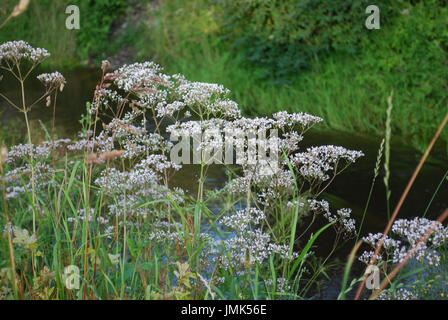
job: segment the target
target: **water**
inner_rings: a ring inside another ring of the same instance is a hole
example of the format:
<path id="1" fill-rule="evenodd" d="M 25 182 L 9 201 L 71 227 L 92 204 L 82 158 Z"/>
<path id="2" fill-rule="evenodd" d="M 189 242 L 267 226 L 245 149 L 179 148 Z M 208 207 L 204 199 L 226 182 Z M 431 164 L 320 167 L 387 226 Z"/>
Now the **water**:
<path id="1" fill-rule="evenodd" d="M 353 214 L 359 222 L 367 200 L 372 180 L 374 167 L 381 138 L 333 131 L 327 132 L 312 130 L 304 138 L 303 147 L 332 144 L 363 151 L 366 155 L 338 177 L 323 196 L 331 202 L 333 208 L 349 207 L 353 209 Z M 60 138 L 74 138 L 80 128 L 79 120 L 85 111 L 85 104 L 92 99 L 93 91 L 100 76 L 99 70 L 79 70 L 65 73 L 67 84 L 63 92 L 58 95 L 56 117 L 56 132 Z M 400 218 L 422 216 L 438 184 L 448 169 L 447 154 L 442 145 L 437 145 L 430 158 L 425 164 L 398 216 Z M 390 167 L 391 211 L 396 204 L 420 159 L 421 154 L 401 141 L 392 141 Z M 377 180 L 363 229 L 363 234 L 370 232 L 381 232 L 387 223 L 385 188 L 382 181 L 383 169 Z M 17 143 L 22 142 L 25 128 L 23 120 L 23 115 L 0 100 L 0 122 L 2 135 Z M 34 129 L 35 141 L 46 139 L 40 127 L 40 120 L 50 129 L 53 115 L 52 107 L 47 107 L 42 103 L 34 108 L 30 114 L 31 124 Z M 199 177 L 197 167 L 187 166 L 174 176 L 175 183 L 182 188 L 192 191 L 196 190 Z M 427 214 L 427 218 L 435 218 L 448 208 L 448 183 L 444 183 L 435 198 Z M 210 166 L 206 186 L 209 189 L 222 187 L 228 181 L 222 166 Z M 16 81 L 6 76 L 0 83 L 0 91 L 16 101 L 20 95 Z M 314 251 L 323 256 L 331 250 L 333 239 L 331 232 L 317 240 Z M 43 87 L 38 80 L 32 79 L 26 89 L 28 102 L 37 98 Z M 334 254 L 344 261 L 354 241 L 350 241 Z M 335 285 L 332 290 L 338 290 L 341 286 Z M 327 296 L 333 296 L 330 291 Z"/>
<path id="2" fill-rule="evenodd" d="M 67 80 L 67 84 L 63 91 L 58 93 L 57 101 L 55 126 L 57 134 L 61 137 L 74 138 L 81 127 L 79 121 L 81 115 L 85 113 L 87 101 L 91 101 L 94 89 L 100 77 L 98 70 L 77 70 L 63 73 Z M 23 119 L 23 114 L 8 105 L 4 100 L 0 98 L 0 125 L 8 130 L 3 130 L 2 134 L 18 143 L 22 143 L 26 126 Z M 29 114 L 30 121 L 38 140 L 44 138 L 39 121 L 42 121 L 49 128 L 51 128 L 53 113 L 53 103 L 50 107 L 46 107 L 44 101 L 34 107 Z M 4 78 L 0 83 L 0 92 L 4 94 L 15 103 L 20 101 L 20 90 L 18 81 L 2 71 Z M 37 73 L 31 73 L 29 80 L 25 85 L 27 104 L 30 104 L 43 94 L 45 87 L 36 79 Z"/>

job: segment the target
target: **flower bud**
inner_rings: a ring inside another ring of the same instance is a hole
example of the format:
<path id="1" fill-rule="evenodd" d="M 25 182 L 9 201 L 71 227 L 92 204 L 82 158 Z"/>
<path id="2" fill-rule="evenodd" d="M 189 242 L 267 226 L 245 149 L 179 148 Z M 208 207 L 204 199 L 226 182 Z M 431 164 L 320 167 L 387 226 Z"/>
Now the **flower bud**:
<path id="1" fill-rule="evenodd" d="M 102 68 L 101 66 L 102 70 L 106 71 L 104 70 L 107 70 L 110 66 L 110 62 L 107 60 L 103 60 L 102 63 Z"/>

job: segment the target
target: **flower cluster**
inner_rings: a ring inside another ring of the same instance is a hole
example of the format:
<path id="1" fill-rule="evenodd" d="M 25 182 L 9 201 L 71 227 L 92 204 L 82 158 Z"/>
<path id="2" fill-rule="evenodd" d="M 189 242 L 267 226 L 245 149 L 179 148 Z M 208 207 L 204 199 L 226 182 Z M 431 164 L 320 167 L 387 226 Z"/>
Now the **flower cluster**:
<path id="1" fill-rule="evenodd" d="M 260 210 L 255 208 L 248 208 L 238 211 L 234 215 L 223 217 L 220 222 L 220 223 L 232 229 L 240 231 L 240 232 L 248 228 L 251 223 L 258 225 L 265 217 L 264 213 Z"/>
<path id="2" fill-rule="evenodd" d="M 290 255 L 288 246 L 271 242 L 271 236 L 264 232 L 261 227 L 257 227 L 265 217 L 264 213 L 258 209 L 254 208 L 248 208 L 238 211 L 233 215 L 222 218 L 220 222 L 225 226 L 232 230 L 236 231 L 236 235 L 224 241 L 225 252 L 229 255 L 221 257 L 221 266 L 225 269 L 232 268 L 238 270 L 242 273 L 251 266 L 256 263 L 262 264 L 273 254 L 279 254 L 281 258 L 285 259 L 292 260 L 298 257 L 298 253 L 294 252 Z"/>
<path id="3" fill-rule="evenodd" d="M 66 82 L 64 76 L 60 73 L 56 71 L 57 72 L 40 74 L 37 78 L 40 81 L 48 88 L 58 88 L 62 91 L 63 88 Z"/>
<path id="4" fill-rule="evenodd" d="M 21 161 L 29 159 L 32 154 L 34 159 L 39 161 L 44 160 L 50 156 L 53 148 L 57 150 L 64 147 L 69 145 L 72 141 L 69 139 L 58 139 L 53 142 L 51 141 L 45 141 L 39 145 L 21 144 L 13 146 L 9 151 L 7 155 L 7 163 L 17 163 Z"/>
<path id="5" fill-rule="evenodd" d="M 403 261 L 407 255 L 418 261 L 424 261 L 430 265 L 439 266 L 440 257 L 436 249 L 441 246 L 447 243 L 448 237 L 448 228 L 444 227 L 440 222 L 434 221 L 424 218 L 417 217 L 411 220 L 403 219 L 395 221 L 392 227 L 392 233 L 399 237 L 398 241 L 387 236 L 384 238 L 383 247 L 385 250 L 386 259 L 381 255 L 375 257 L 377 261 L 391 260 L 394 263 L 399 263 Z M 379 233 L 377 234 L 370 234 L 362 239 L 373 248 L 377 247 L 384 234 Z M 358 259 L 367 264 L 371 263 L 374 255 L 374 251 L 365 251 Z M 426 242 L 419 242 L 427 232 L 434 230 Z"/>
<path id="6" fill-rule="evenodd" d="M 303 113 L 296 113 L 290 114 L 285 111 L 281 111 L 274 114 L 273 113 L 273 117 L 276 121 L 276 125 L 280 128 L 287 128 L 291 129 L 298 125 L 304 130 L 324 120 L 322 118 Z"/>
<path id="7" fill-rule="evenodd" d="M 88 112 L 92 115 L 96 113 L 100 108 L 106 109 L 107 108 L 113 109 L 116 105 L 120 105 L 126 100 L 116 91 L 103 88 L 102 88 L 97 91 L 97 99 L 94 100 Z"/>
<path id="8" fill-rule="evenodd" d="M 78 222 L 85 221 L 92 222 L 95 220 L 98 224 L 102 224 L 104 225 L 109 223 L 109 220 L 104 218 L 100 216 L 95 219 L 94 220 L 95 210 L 92 208 L 90 208 L 89 213 L 88 215 L 85 214 L 86 210 L 81 208 L 78 212 L 78 216 L 76 217 L 71 217 L 67 218 L 68 223 L 69 222 Z"/>
<path id="9" fill-rule="evenodd" d="M 416 300 L 419 298 L 418 297 L 415 293 L 408 289 L 404 288 L 400 288 L 394 291 L 395 292 L 385 291 L 381 292 L 377 299 L 380 300 Z"/>
<path id="10" fill-rule="evenodd" d="M 131 65 L 125 65 L 120 68 L 114 72 L 118 76 L 114 81 L 118 88 L 127 91 L 135 91 L 141 88 L 157 89 L 157 84 L 163 83 L 163 76 L 159 73 L 163 70 L 161 67 L 153 62 L 146 62 L 142 63 L 135 63 Z"/>
<path id="11" fill-rule="evenodd" d="M 325 218 L 327 218 L 329 222 L 333 223 L 337 223 L 338 222 L 341 229 L 340 231 L 345 233 L 346 234 L 352 234 L 356 231 L 355 220 L 351 218 L 351 209 L 347 208 L 343 208 L 336 211 L 336 215 L 329 212 L 325 212 L 324 214 Z"/>
<path id="12" fill-rule="evenodd" d="M 32 190 L 33 181 L 32 180 L 32 169 L 34 172 L 34 186 L 37 188 L 43 188 L 54 183 L 49 177 L 56 170 L 47 163 L 52 153 L 52 150 L 59 151 L 63 151 L 70 146 L 71 139 L 60 139 L 53 141 L 45 141 L 38 145 L 30 144 L 21 144 L 11 147 L 7 154 L 6 161 L 12 168 L 6 172 L 4 178 L 6 185 L 7 199 L 17 198 L 25 194 L 27 190 Z M 33 159 L 34 162 L 33 169 L 30 165 L 30 159 Z"/>
<path id="13" fill-rule="evenodd" d="M 163 249 L 162 255 L 168 266 L 185 258 L 185 248 L 201 249 L 198 256 L 204 270 L 215 269 L 226 272 L 233 270 L 238 275 L 249 275 L 254 264 L 262 266 L 274 254 L 280 263 L 290 263 L 300 255 L 294 250 L 300 242 L 298 238 L 290 239 L 295 248 L 283 243 L 288 237 L 274 233 L 285 227 L 277 225 L 278 221 L 287 222 L 298 210 L 301 220 L 310 214 L 322 216 L 334 225 L 338 233 L 352 234 L 355 230 L 355 222 L 349 209 L 340 209 L 333 214 L 327 201 L 317 200 L 322 182 L 339 173 L 362 156 L 362 152 L 335 146 L 312 147 L 301 153 L 300 146 L 304 133 L 323 119 L 304 113 L 277 112 L 271 117 L 243 118 L 237 103 L 229 99 L 230 91 L 219 84 L 187 81 L 182 75 L 166 75 L 160 66 L 152 62 L 137 63 L 123 66 L 112 73 L 105 73 L 110 64 L 104 60 L 102 82 L 97 88 L 89 111 L 90 123 L 98 123 L 92 131 L 84 132 L 76 141 L 58 140 L 37 145 L 18 145 L 10 149 L 6 158 L 8 169 L 5 177 L 7 198 L 18 198 L 31 189 L 41 190 L 60 183 L 57 179 L 57 166 L 49 165 L 51 156 L 53 165 L 56 151 L 78 153 L 90 170 L 88 177 L 93 184 L 88 198 L 101 205 L 101 210 L 79 211 L 67 218 L 75 230 L 80 223 L 91 223 L 110 241 L 126 236 L 124 227 L 130 227 L 147 241 L 149 250 Z M 173 177 L 183 166 L 173 159 L 173 137 L 188 137 L 187 150 L 199 154 L 201 169 L 198 190 L 183 190 L 177 186 Z M 216 234 L 199 232 L 206 220 L 202 218 L 209 208 L 203 208 L 194 199 L 204 204 L 228 199 L 225 215 L 217 223 L 225 238 L 218 239 Z M 238 169 L 229 174 L 229 182 L 221 189 L 206 193 L 205 184 L 208 167 L 211 163 L 239 165 Z M 8 44 L 0 46 L 0 60 L 13 58 L 39 61 L 46 57 L 46 52 L 30 48 L 24 43 Z M 47 88 L 62 88 L 66 81 L 59 72 L 37 76 Z M 220 162 L 204 161 L 213 152 L 231 155 Z M 291 285 L 286 279 L 277 278 L 277 291 L 289 290 Z M 102 122 L 102 112 L 112 115 L 111 120 Z M 79 180 L 80 168 L 71 174 Z M 119 257 L 113 256 L 113 262 L 118 263 Z M 45 199 L 46 195 L 42 191 L 39 196 Z M 33 167 L 28 163 L 31 158 Z"/>
<path id="14" fill-rule="evenodd" d="M 239 109 L 237 103 L 227 98 L 230 91 L 221 85 L 215 84 L 188 81 L 181 75 L 167 75 L 162 73 L 162 68 L 158 65 L 152 62 L 144 62 L 124 66 L 115 71 L 115 76 L 114 83 L 120 89 L 133 94 L 137 97 L 137 105 L 146 109 L 151 109 L 155 110 L 157 118 L 162 118 L 166 117 L 173 118 L 186 108 L 190 108 L 194 113 L 207 118 L 219 116 L 223 116 L 230 119 L 240 118 L 241 114 Z"/>
<path id="15" fill-rule="evenodd" d="M 308 148 L 306 152 L 296 154 L 291 160 L 292 165 L 298 168 L 301 175 L 305 178 L 312 181 L 314 180 L 325 181 L 331 178 L 328 174 L 329 171 L 334 171 L 334 175 L 346 168 L 347 165 L 355 162 L 356 160 L 364 155 L 361 151 L 348 150 L 342 147 L 329 145 L 330 146 L 323 146 Z"/>
<path id="16" fill-rule="evenodd" d="M 39 48 L 34 48 L 30 46 L 27 42 L 21 40 L 19 41 L 15 41 L 7 42 L 1 45 L 0 46 L 0 63 L 4 61 L 8 64 L 9 63 L 16 64 L 14 63 L 19 63 L 21 59 L 27 60 L 33 63 L 39 63 L 50 56 L 49 52 L 45 49 Z"/>
<path id="17" fill-rule="evenodd" d="M 31 174 L 32 170 L 29 163 L 25 163 L 24 165 L 16 167 L 8 172 L 4 175 L 4 179 L 6 184 L 6 198 L 9 199 L 17 198 L 26 194 L 28 190 L 32 190 L 33 181 L 35 187 L 44 190 L 43 189 L 54 182 L 50 179 L 51 174 L 56 170 L 46 163 L 42 162 L 38 162 L 33 166 L 34 174 L 34 182 Z"/>

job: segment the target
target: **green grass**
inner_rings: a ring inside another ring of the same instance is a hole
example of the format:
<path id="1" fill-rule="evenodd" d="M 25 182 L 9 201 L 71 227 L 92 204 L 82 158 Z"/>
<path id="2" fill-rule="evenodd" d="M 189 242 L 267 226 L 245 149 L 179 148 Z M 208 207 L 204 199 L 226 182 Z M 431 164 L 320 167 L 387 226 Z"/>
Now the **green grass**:
<path id="1" fill-rule="evenodd" d="M 8 21 L 0 31 L 0 43 L 17 40 L 25 40 L 35 47 L 47 48 L 52 55 L 51 64 L 58 67 L 62 66 L 79 65 L 79 59 L 81 58 L 77 53 L 76 32 L 65 28 L 65 20 L 68 15 L 65 15 L 65 10 L 68 4 L 62 1 L 54 1 L 43 0 L 39 1 L 31 1 L 29 7 L 23 14 Z M 5 9 L 8 15 L 12 10 L 16 4 L 16 1 L 6 0 L 0 0 L 0 8 Z M 0 21 L 3 21 L 6 16 L 0 16 Z"/>
<path id="2" fill-rule="evenodd" d="M 260 80 L 260 70 L 256 66 L 246 65 L 238 55 L 238 49 L 233 48 L 220 39 L 219 28 L 214 19 L 219 11 L 218 7 L 206 4 L 204 0 L 192 1 L 186 4 L 177 0 L 170 0 L 154 9 L 148 19 L 152 26 L 147 36 L 150 40 L 141 41 L 139 49 L 142 58 L 151 58 L 162 65 L 169 66 L 168 72 L 181 73 L 197 81 L 221 83 L 232 91 L 233 97 L 247 115 L 268 115 L 280 110 L 301 111 L 324 117 L 326 128 L 367 134 L 380 135 L 384 132 L 385 112 L 387 108 L 387 98 L 394 89 L 394 112 L 393 133 L 407 143 L 422 151 L 430 140 L 447 111 L 446 90 L 448 86 L 448 74 L 446 49 L 441 35 L 433 30 L 438 26 L 429 20 L 435 14 L 428 7 L 409 17 L 405 16 L 393 25 L 371 34 L 367 33 L 360 52 L 356 55 L 336 53 L 320 60 L 317 56 L 309 70 L 298 70 L 291 84 L 276 85 Z M 442 134 L 442 141 L 448 142 L 448 132 Z M 437 16 L 439 22 L 446 18 Z"/>
<path id="3" fill-rule="evenodd" d="M 207 205 L 219 198 L 219 216 L 235 206 L 235 199 L 227 199 L 222 191 L 214 191 L 214 197 L 186 197 L 182 206 L 170 197 L 159 200 L 143 199 L 141 205 L 151 212 L 169 212 L 168 220 L 180 222 L 175 228 L 181 242 L 171 246 L 146 240 L 156 219 L 133 226 L 117 227 L 112 234 L 102 230 L 99 224 L 80 221 L 74 225 L 67 218 L 79 217 L 80 209 L 93 210 L 94 220 L 105 214 L 107 207 L 118 202 L 116 198 L 108 197 L 92 183 L 90 168 L 83 160 L 86 155 L 80 154 L 76 156 L 58 159 L 54 172 L 46 176 L 53 183 L 36 191 L 30 190 L 21 198 L 0 202 L 1 220 L 9 211 L 14 225 L 31 231 L 32 215 L 37 217 L 37 239 L 17 232 L 14 244 L 17 272 L 22 278 L 13 298 L 30 299 L 78 299 L 82 298 L 123 299 L 208 299 L 213 294 L 222 299 L 299 298 L 306 297 L 309 289 L 325 271 L 325 263 L 318 262 L 311 272 L 311 279 L 301 279 L 306 260 L 316 238 L 331 225 L 322 226 L 304 245 L 297 260 L 289 263 L 273 256 L 264 264 L 252 264 L 247 260 L 252 272 L 248 277 L 236 277 L 232 270 L 219 273 L 226 279 L 221 285 L 211 281 L 204 286 L 198 278 L 203 268 L 199 255 L 205 244 L 196 236 L 203 219 L 211 219 L 214 213 Z M 416 89 L 403 73 L 384 72 L 384 64 L 379 63 L 375 69 L 378 52 L 366 50 L 362 56 L 334 55 L 322 60 L 314 60 L 314 68 L 299 73 L 290 85 L 278 86 L 258 80 L 258 68 L 242 65 L 238 56 L 224 43 L 216 39 L 213 8 L 197 6 L 199 2 L 192 1 L 180 12 L 178 2 L 167 1 L 155 15 L 159 20 L 149 41 L 140 41 L 140 57 L 151 56 L 158 62 L 168 67 L 168 73 L 181 73 L 191 80 L 221 83 L 233 91 L 233 97 L 247 114 L 265 116 L 279 110 L 302 111 L 323 117 L 326 121 L 326 128 L 382 135 L 386 113 L 386 97 L 394 90 L 393 130 L 401 134 L 403 139 L 419 148 L 428 140 L 439 123 L 437 118 L 446 111 L 444 99 L 423 85 L 428 95 Z M 280 205 L 275 211 L 273 234 L 289 243 L 289 253 L 294 249 L 297 222 L 300 218 L 298 208 L 290 212 Z M 83 266 L 81 284 L 82 290 L 75 294 L 65 287 L 63 267 L 71 264 Z M 8 277 L 9 254 L 7 238 L 0 239 L 0 285 L 13 283 Z M 292 287 L 288 295 L 277 290 L 275 283 L 281 276 L 291 281 Z M 29 207 L 37 202 L 44 213 Z M 344 283 L 348 281 L 351 261 L 346 270 Z M 273 281 L 274 285 L 270 287 L 260 279 Z M 424 69 L 434 62 L 419 65 Z M 117 162 L 117 167 L 125 167 L 124 162 Z M 118 223 L 127 217 L 116 217 Z M 97 166 L 92 175 L 99 174 Z M 312 263 L 307 261 L 306 266 L 312 268 Z M 172 263 L 165 263 L 168 256 Z M 296 184 L 293 194 L 298 193 Z"/>
<path id="4" fill-rule="evenodd" d="M 136 31 L 127 18 L 135 10 L 146 4 L 148 0 L 142 1 L 107 0 L 86 1 L 82 0 L 66 1 L 38 0 L 40 1 L 31 1 L 27 9 L 20 15 L 9 20 L 2 28 L 0 34 L 0 43 L 8 41 L 25 40 L 33 46 L 46 48 L 52 55 L 51 62 L 46 63 L 45 67 L 73 68 L 87 66 L 92 62 L 100 64 L 102 60 L 117 53 L 122 46 L 131 46 L 134 38 L 136 38 Z M 77 5 L 80 13 L 80 28 L 76 30 L 70 30 L 66 28 L 66 20 L 69 16 L 66 12 L 66 8 L 70 5 Z M 0 8 L 4 9 L 0 17 L 0 25 L 11 12 L 18 1 L 0 0 Z"/>
<path id="5" fill-rule="evenodd" d="M 439 27 L 447 24 L 447 7 L 436 8 L 430 5 L 416 4 L 408 14 L 403 14 L 377 31 L 365 31 L 357 54 L 343 53 L 332 53 L 324 57 L 315 56 L 310 69 L 296 71 L 289 84 L 277 85 L 260 79 L 260 75 L 266 71 L 243 61 L 243 53 L 222 37 L 220 26 L 221 8 L 216 3 L 205 0 L 184 1 L 169 0 L 156 4 L 143 2 L 137 10 L 142 17 L 137 29 L 128 28 L 115 39 L 109 39 L 111 23 L 117 19 L 124 19 L 117 12 L 130 12 L 130 6 L 120 11 L 99 16 L 96 8 L 81 8 L 84 29 L 73 31 L 65 29 L 65 2 L 43 1 L 39 2 L 33 1 L 25 13 L 7 23 L 0 33 L 0 41 L 24 39 L 34 46 L 45 47 L 52 53 L 51 63 L 55 66 L 75 67 L 84 64 L 93 58 L 97 60 L 106 57 L 98 53 L 116 52 L 120 46 L 129 47 L 136 43 L 138 57 L 142 60 L 153 60 L 168 67 L 168 72 L 185 74 L 189 78 L 199 81 L 221 83 L 233 92 L 233 97 L 247 115 L 268 115 L 280 110 L 307 112 L 325 118 L 325 125 L 319 127 L 380 136 L 384 130 L 386 99 L 390 92 L 394 90 L 394 111 L 393 134 L 421 151 L 427 145 L 447 110 L 448 68 L 446 32 Z M 120 0 L 115 0 L 113 4 L 101 3 L 94 6 L 104 6 L 122 7 Z M 10 1 L 0 0 L 0 7 L 13 8 Z M 445 131 L 441 139 L 446 144 L 448 135 Z M 86 11 L 90 13 L 91 20 L 86 21 Z"/>
<path id="6" fill-rule="evenodd" d="M 169 72 L 176 70 L 197 81 L 221 83 L 232 91 L 234 100 L 238 101 L 243 111 L 249 115 L 268 115 L 281 110 L 293 112 L 305 112 L 325 118 L 324 127 L 338 130 L 378 135 L 383 134 L 387 104 L 386 99 L 392 89 L 395 93 L 394 117 L 401 120 L 394 122 L 394 133 L 399 135 L 407 142 L 421 150 L 427 145 L 438 126 L 437 118 L 442 118 L 446 101 L 442 97 L 434 107 L 424 98 L 412 98 L 408 92 L 393 84 L 399 75 L 383 75 L 383 80 L 391 84 L 379 89 L 373 80 L 366 79 L 362 61 L 348 57 L 331 57 L 320 63 L 318 69 L 304 72 L 298 76 L 295 82 L 290 85 L 277 86 L 257 81 L 256 70 L 242 69 L 235 61 L 236 57 L 218 49 L 206 48 L 205 53 L 200 53 L 189 59 L 160 59 L 161 64 L 170 65 Z M 443 140 L 447 140 L 448 134 L 444 133 Z"/>

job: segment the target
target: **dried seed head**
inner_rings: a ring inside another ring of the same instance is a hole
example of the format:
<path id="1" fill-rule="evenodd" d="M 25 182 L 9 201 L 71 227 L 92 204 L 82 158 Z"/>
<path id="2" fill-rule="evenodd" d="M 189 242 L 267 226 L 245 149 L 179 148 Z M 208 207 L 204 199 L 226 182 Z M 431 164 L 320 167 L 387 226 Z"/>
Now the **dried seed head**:
<path id="1" fill-rule="evenodd" d="M 96 153 L 92 153 L 88 155 L 87 154 L 86 160 L 86 164 L 101 164 L 103 160 L 98 158 Z"/>
<path id="2" fill-rule="evenodd" d="M 151 93 L 157 93 L 157 91 L 146 87 L 137 87 L 132 90 L 137 94 L 143 95 Z"/>
<path id="3" fill-rule="evenodd" d="M 52 280 L 55 279 L 55 274 L 54 270 L 52 273 L 51 270 L 46 266 L 44 266 L 44 267 L 40 272 L 41 281 L 44 283 L 47 283 Z"/>
<path id="4" fill-rule="evenodd" d="M 126 152 L 123 150 L 111 150 L 113 151 L 106 152 L 100 155 L 100 159 L 105 161 L 113 159 L 119 157 L 120 157 Z"/>
<path id="5" fill-rule="evenodd" d="M 249 251 L 247 249 L 244 257 L 242 257 L 241 261 L 244 267 L 247 268 L 251 268 L 253 264 L 253 258 Z"/>
<path id="6" fill-rule="evenodd" d="M 27 8 L 29 4 L 30 0 L 20 0 L 18 4 L 14 7 L 13 11 L 10 16 L 12 17 L 16 17 L 23 13 Z"/>
<path id="7" fill-rule="evenodd" d="M 138 135 L 137 131 L 133 128 L 122 121 L 117 121 L 119 126 L 128 132 L 134 135 Z"/>
<path id="8" fill-rule="evenodd" d="M 7 155 L 7 149 L 6 147 L 2 147 L 0 151 L 0 165 L 2 165 L 5 161 L 6 163 Z"/>
<path id="9" fill-rule="evenodd" d="M 110 67 L 110 62 L 107 60 L 103 60 L 102 63 L 102 67 L 101 67 L 104 71 Z"/>
<path id="10" fill-rule="evenodd" d="M 111 73 L 107 73 L 104 78 L 105 81 L 113 80 L 117 79 L 120 75 L 120 74 Z"/>

